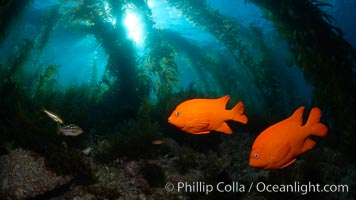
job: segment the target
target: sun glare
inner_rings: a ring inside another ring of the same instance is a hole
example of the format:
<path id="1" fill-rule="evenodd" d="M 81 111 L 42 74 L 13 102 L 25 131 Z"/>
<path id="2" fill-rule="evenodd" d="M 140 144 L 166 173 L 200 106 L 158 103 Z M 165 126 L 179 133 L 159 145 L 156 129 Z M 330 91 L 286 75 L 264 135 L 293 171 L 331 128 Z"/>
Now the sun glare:
<path id="1" fill-rule="evenodd" d="M 154 6 L 154 5 L 152 1 L 150 0 L 147 1 L 147 5 L 151 10 Z"/>
<path id="2" fill-rule="evenodd" d="M 124 25 L 125 25 L 128 32 L 128 37 L 133 40 L 136 44 L 137 45 L 142 45 L 144 39 L 143 32 L 143 27 L 142 22 L 139 16 L 135 13 L 129 10 L 127 10 L 126 13 L 126 15 L 124 19 Z"/>

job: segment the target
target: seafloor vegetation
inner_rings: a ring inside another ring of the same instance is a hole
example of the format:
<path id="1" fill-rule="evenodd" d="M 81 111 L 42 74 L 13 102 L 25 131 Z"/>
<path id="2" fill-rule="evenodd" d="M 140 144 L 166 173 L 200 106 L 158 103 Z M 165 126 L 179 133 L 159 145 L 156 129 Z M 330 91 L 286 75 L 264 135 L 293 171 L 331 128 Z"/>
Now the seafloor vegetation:
<path id="1" fill-rule="evenodd" d="M 3 42 L 17 32 L 13 30 L 20 25 L 22 13 L 32 4 L 33 0 L 8 0 L 0 5 L 0 47 L 6 49 L 6 55 L 0 56 L 0 141 L 1 155 L 12 155 L 14 149 L 22 148 L 33 152 L 45 158 L 46 166 L 58 174 L 72 176 L 73 180 L 57 191 L 47 193 L 43 198 L 53 198 L 71 190 L 68 185 L 79 187 L 78 191 L 109 199 L 124 196 L 130 189 L 125 187 L 102 185 L 104 175 L 115 174 L 105 180 L 122 179 L 139 179 L 137 186 L 142 194 L 153 195 L 156 199 L 177 198 L 185 195 L 194 199 L 217 198 L 250 198 L 245 194 L 173 194 L 168 195 L 156 188 L 163 188 L 167 181 L 187 180 L 192 181 L 196 178 L 210 183 L 239 180 L 244 183 L 261 179 L 273 183 L 290 182 L 296 180 L 328 183 L 329 179 L 320 172 L 321 167 L 332 177 L 325 164 L 334 167 L 335 177 L 332 181 L 348 179 L 355 187 L 355 172 L 341 170 L 343 165 L 348 166 L 355 161 L 356 124 L 355 83 L 356 51 L 344 38 L 341 30 L 332 25 L 332 17 L 320 8 L 331 5 L 319 0 L 248 0 L 261 9 L 266 20 L 270 21 L 276 29 L 281 46 L 286 45 L 289 59 L 276 57 L 271 45 L 265 40 L 261 28 L 253 25 L 247 25 L 212 8 L 205 0 L 166 0 L 168 4 L 180 11 L 189 22 L 211 34 L 225 50 L 203 48 L 176 31 L 155 26 L 151 10 L 145 0 L 106 0 L 78 1 L 64 0 L 40 13 L 41 26 L 34 36 L 19 39 L 11 48 Z M 281 172 L 272 172 L 267 175 L 249 168 L 247 162 L 252 139 L 268 125 L 286 117 L 299 105 L 318 106 L 323 110 L 323 120 L 329 127 L 329 134 L 320 144 L 322 148 L 303 157 L 303 162 Z M 176 105 L 184 100 L 197 97 L 217 97 L 226 94 L 232 94 L 232 103 L 243 100 L 250 120 L 248 126 L 236 125 L 238 131 L 250 133 L 244 136 L 224 137 L 215 133 L 205 136 L 187 135 L 168 125 L 167 118 Z M 42 62 L 43 53 L 53 32 L 60 27 L 84 36 L 93 36 L 107 55 L 107 63 L 103 77 L 99 78 L 95 61 L 88 67 L 93 71 L 87 82 L 63 87 L 58 83 L 60 64 Z M 138 56 L 133 42 L 127 38 L 125 27 L 109 22 L 108 17 L 122 22 L 126 9 L 131 8 L 142 14 L 147 32 L 143 56 Z M 288 81 L 287 66 L 298 66 L 304 77 L 305 81 L 313 87 L 312 101 L 308 102 L 294 93 L 296 87 Z M 41 111 L 45 108 L 54 111 L 66 121 L 75 123 L 83 129 L 85 133 L 74 138 L 56 134 L 56 124 Z M 180 85 L 177 58 L 184 60 L 197 74 L 198 83 L 185 88 Z M 269 194 L 254 194 L 261 199 L 278 198 Z M 299 198 L 298 194 L 284 194 L 285 198 Z M 163 145 L 152 145 L 153 140 L 163 140 Z M 81 151 L 88 147 L 92 150 L 87 156 Z M 310 197 L 325 197 L 325 194 L 311 194 Z M 0 196 L 8 198 L 3 186 Z M 125 170 L 124 176 L 115 170 Z M 226 53 L 233 59 L 226 59 Z M 144 179 L 148 185 L 142 186 Z M 244 139 L 243 143 L 235 144 Z"/>

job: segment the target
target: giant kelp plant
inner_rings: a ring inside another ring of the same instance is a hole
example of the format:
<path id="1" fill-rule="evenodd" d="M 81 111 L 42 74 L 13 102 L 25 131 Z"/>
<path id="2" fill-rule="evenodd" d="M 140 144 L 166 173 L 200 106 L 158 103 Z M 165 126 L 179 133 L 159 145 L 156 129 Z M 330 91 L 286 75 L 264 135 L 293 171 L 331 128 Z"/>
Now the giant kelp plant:
<path id="1" fill-rule="evenodd" d="M 292 94 L 287 94 L 288 90 L 282 91 L 279 85 L 280 83 L 276 76 L 276 71 L 280 70 L 274 61 L 270 50 L 257 29 L 251 25 L 251 27 L 247 27 L 233 18 L 224 16 L 218 11 L 211 8 L 207 1 L 200 1 L 196 0 L 192 1 L 167 1 L 173 6 L 183 11 L 188 20 L 192 23 L 203 27 L 224 45 L 236 62 L 235 66 L 231 66 L 231 64 L 225 65 L 219 61 L 216 65 L 222 65 L 225 73 L 220 75 L 228 83 L 224 85 L 224 91 L 234 86 L 225 87 L 238 78 L 242 79 L 239 84 L 243 84 L 245 81 L 249 83 L 235 89 L 231 89 L 226 92 L 244 95 L 248 104 L 255 107 L 255 112 L 261 112 L 257 108 L 263 108 L 264 118 L 278 118 L 278 114 L 286 114 L 288 108 L 285 104 L 290 104 L 290 100 L 285 97 Z M 257 91 L 254 95 L 256 99 L 246 96 L 251 94 L 251 89 Z M 210 72 L 216 74 L 216 70 Z M 255 105 L 262 104 L 261 107 Z"/>
<path id="2" fill-rule="evenodd" d="M 139 105 L 139 92 L 145 92 L 143 91 L 138 91 L 140 85 L 137 73 L 135 54 L 132 43 L 126 37 L 124 27 L 120 26 L 115 26 L 105 19 L 112 17 L 112 20 L 118 21 L 122 21 L 124 14 L 122 9 L 125 4 L 123 2 L 115 1 L 80 1 L 71 9 L 66 10 L 67 19 L 72 22 L 70 25 L 73 29 L 77 29 L 85 34 L 93 34 L 106 52 L 108 56 L 108 63 L 106 67 L 107 73 L 106 78 L 111 80 L 109 84 L 113 86 L 109 92 L 111 93 L 109 98 L 114 98 L 108 101 L 119 101 L 118 108 L 119 112 L 113 112 L 113 115 L 109 118 L 124 118 L 131 113 L 135 113 L 135 111 Z M 117 13 L 114 17 L 112 13 Z"/>

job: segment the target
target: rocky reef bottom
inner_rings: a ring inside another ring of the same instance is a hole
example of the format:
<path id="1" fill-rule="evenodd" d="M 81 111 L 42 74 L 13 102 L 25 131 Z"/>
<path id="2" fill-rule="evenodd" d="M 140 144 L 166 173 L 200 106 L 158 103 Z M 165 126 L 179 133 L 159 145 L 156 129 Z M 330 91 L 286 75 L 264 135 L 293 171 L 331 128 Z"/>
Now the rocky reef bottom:
<path id="1" fill-rule="evenodd" d="M 344 155 L 335 150 L 323 147 L 318 147 L 299 157 L 296 163 L 284 169 L 268 171 L 248 167 L 249 152 L 253 139 L 248 133 L 236 133 L 228 137 L 223 137 L 217 151 L 209 150 L 205 152 L 199 152 L 187 146 L 181 146 L 171 138 L 166 138 L 157 148 L 162 150 L 153 157 L 136 159 L 132 160 L 119 157 L 113 161 L 105 163 L 96 161 L 94 152 L 99 149 L 100 144 L 91 147 L 93 152 L 83 152 L 81 155 L 91 172 L 94 180 L 85 184 L 74 176 L 56 173 L 48 167 L 44 157 L 28 150 L 18 148 L 13 150 L 9 153 L 0 157 L 0 199 L 8 200 L 35 199 L 49 199 L 53 200 L 70 199 L 80 200 L 113 199 L 127 200 L 136 199 L 235 199 L 322 199 L 326 200 L 341 199 L 355 199 L 356 171 L 356 166 L 350 163 Z M 348 191 L 322 192 L 303 190 L 302 186 L 307 184 L 334 185 L 348 185 Z M 300 189 L 292 192 L 280 190 L 271 192 L 267 190 L 266 185 L 293 185 Z"/>

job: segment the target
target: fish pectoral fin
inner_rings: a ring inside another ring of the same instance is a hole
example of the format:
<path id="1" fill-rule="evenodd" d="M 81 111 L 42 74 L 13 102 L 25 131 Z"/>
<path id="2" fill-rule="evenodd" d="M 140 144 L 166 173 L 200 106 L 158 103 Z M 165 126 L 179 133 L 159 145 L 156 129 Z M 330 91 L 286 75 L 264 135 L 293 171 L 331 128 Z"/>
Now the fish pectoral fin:
<path id="1" fill-rule="evenodd" d="M 297 160 L 295 159 L 292 160 L 286 164 L 281 167 L 281 169 L 286 167 L 292 164 Z"/>
<path id="2" fill-rule="evenodd" d="M 291 147 L 289 142 L 283 141 L 284 142 L 273 144 L 274 148 L 270 148 L 269 150 L 265 152 L 266 154 L 266 158 L 267 156 L 270 160 L 271 169 L 280 169 L 287 166 L 288 164 L 292 164 L 290 163 L 285 164 L 283 163 L 288 162 L 289 159 L 287 157 L 291 150 Z M 287 161 L 284 160 L 288 159 Z"/>
<path id="3" fill-rule="evenodd" d="M 226 134 L 232 134 L 232 132 L 233 132 L 227 124 L 226 122 L 223 122 L 219 127 L 214 130 L 221 132 L 222 132 Z"/>
<path id="4" fill-rule="evenodd" d="M 309 138 L 308 137 L 305 141 L 301 150 L 301 153 L 303 153 L 313 148 L 316 144 L 317 143 L 313 140 Z"/>
<path id="5" fill-rule="evenodd" d="M 188 123 L 188 124 L 189 127 L 193 127 L 201 129 L 201 128 L 205 128 L 209 127 L 210 123 L 210 120 L 206 119 L 208 120 L 200 119 L 202 120 L 193 120 Z"/>

